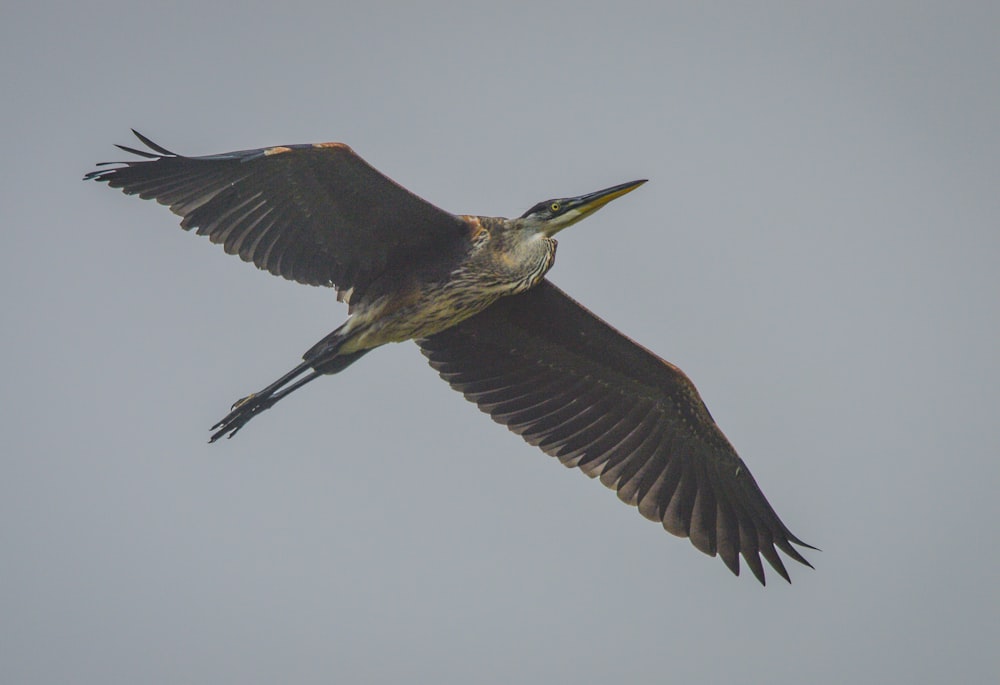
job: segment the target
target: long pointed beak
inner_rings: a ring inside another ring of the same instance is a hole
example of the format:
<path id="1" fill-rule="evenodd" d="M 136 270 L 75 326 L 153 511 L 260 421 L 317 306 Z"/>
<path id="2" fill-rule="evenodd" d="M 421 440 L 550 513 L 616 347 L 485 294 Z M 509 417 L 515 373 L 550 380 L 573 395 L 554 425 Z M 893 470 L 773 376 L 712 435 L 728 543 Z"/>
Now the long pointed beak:
<path id="1" fill-rule="evenodd" d="M 645 183 L 647 178 L 625 183 L 567 200 L 566 203 L 570 209 L 575 208 L 587 215 L 602 207 L 611 201 L 628 193 Z"/>
<path id="2" fill-rule="evenodd" d="M 551 222 L 551 226 L 546 233 L 550 236 L 590 215 L 613 200 L 630 192 L 645 183 L 648 179 L 641 179 L 579 196 L 562 200 L 564 207 L 563 213 Z"/>

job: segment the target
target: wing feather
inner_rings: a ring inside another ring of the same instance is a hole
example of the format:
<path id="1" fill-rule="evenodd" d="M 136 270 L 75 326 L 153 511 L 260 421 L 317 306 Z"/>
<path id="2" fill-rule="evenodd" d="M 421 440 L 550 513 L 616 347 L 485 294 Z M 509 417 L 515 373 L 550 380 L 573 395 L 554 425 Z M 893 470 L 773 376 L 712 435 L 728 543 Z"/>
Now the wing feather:
<path id="1" fill-rule="evenodd" d="M 527 293 L 502 299 L 487 310 L 435 336 L 418 341 L 431 364 L 445 380 L 497 420 L 569 467 L 576 467 L 616 491 L 619 497 L 675 535 L 689 537 L 694 547 L 707 554 L 720 557 L 734 574 L 740 573 L 739 555 L 762 584 L 765 580 L 761 557 L 785 579 L 789 576 L 777 550 L 803 564 L 810 565 L 792 545 L 811 547 L 791 533 L 773 510 L 747 468 L 713 420 L 691 381 L 679 370 L 614 330 L 549 282 L 545 281 Z"/>
<path id="2" fill-rule="evenodd" d="M 178 156 L 135 131 L 136 135 L 152 152 L 123 146 L 118 147 L 143 159 L 102 165 L 85 177 L 166 205 L 181 218 L 181 226 L 224 246 L 225 251 L 279 276 L 311 285 L 335 285 L 342 290 L 353 288 L 358 298 L 376 278 L 407 262 L 415 252 L 445 256 L 460 248 L 467 228 L 461 219 L 419 198 L 374 169 L 347 146 L 339 143 L 274 147 L 197 157 Z"/>

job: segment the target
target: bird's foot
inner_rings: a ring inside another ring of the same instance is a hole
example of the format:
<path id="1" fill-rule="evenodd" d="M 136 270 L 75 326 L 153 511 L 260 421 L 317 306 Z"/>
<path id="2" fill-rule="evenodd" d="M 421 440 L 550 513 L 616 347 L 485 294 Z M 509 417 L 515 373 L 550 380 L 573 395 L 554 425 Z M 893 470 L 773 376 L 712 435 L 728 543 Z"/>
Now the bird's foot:
<path id="1" fill-rule="evenodd" d="M 234 403 L 229 414 L 211 428 L 214 432 L 208 442 L 212 443 L 224 436 L 231 438 L 248 422 L 255 416 L 272 406 L 276 400 L 272 398 L 272 394 L 261 395 L 253 393 Z"/>

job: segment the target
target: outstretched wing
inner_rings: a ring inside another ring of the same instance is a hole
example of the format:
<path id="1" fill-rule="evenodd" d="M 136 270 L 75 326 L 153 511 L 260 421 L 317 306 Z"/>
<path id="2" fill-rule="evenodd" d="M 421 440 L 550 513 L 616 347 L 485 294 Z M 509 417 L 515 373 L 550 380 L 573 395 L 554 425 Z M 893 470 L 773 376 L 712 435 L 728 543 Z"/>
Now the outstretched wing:
<path id="1" fill-rule="evenodd" d="M 432 365 L 449 384 L 491 416 L 568 467 L 576 467 L 618 492 L 619 497 L 675 535 L 689 537 L 696 548 L 712 556 L 719 555 L 734 574 L 738 574 L 740 553 L 762 585 L 765 581 L 761 555 L 788 581 L 789 576 L 775 547 L 800 563 L 810 565 L 790 543 L 811 547 L 794 536 L 777 516 L 746 467 L 710 415 L 692 382 L 678 369 L 616 331 L 546 280 L 524 294 L 504 298 L 483 312 L 443 332 L 417 342 Z"/>
<path id="2" fill-rule="evenodd" d="M 146 199 L 155 199 L 182 217 L 181 226 L 223 245 L 226 251 L 277 275 L 309 285 L 335 285 L 342 290 L 361 290 L 392 266 L 422 256 L 440 255 L 455 248 L 467 227 L 459 218 L 419 198 L 373 168 L 346 145 L 339 143 L 289 145 L 190 158 L 175 154 L 133 131 L 152 152 L 117 146 L 143 158 L 94 171 L 84 176 Z"/>

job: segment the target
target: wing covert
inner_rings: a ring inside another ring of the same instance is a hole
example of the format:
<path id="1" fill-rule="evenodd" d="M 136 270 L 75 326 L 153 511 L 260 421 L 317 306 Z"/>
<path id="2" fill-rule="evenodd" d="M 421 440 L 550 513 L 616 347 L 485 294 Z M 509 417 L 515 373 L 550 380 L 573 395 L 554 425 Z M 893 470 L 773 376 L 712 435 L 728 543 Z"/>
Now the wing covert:
<path id="1" fill-rule="evenodd" d="M 146 199 L 154 199 L 182 217 L 181 226 L 224 246 L 225 250 L 276 275 L 310 285 L 335 285 L 343 291 L 353 287 L 357 296 L 380 274 L 415 255 L 442 254 L 456 247 L 466 227 L 459 218 L 423 200 L 374 169 L 345 144 L 331 143 L 280 146 L 196 157 L 178 155 L 133 132 L 152 152 L 117 146 L 144 159 L 122 162 L 90 172 L 85 176 Z"/>
<path id="2" fill-rule="evenodd" d="M 417 342 L 441 377 L 492 417 L 568 467 L 576 467 L 618 492 L 618 496 L 675 535 L 689 537 L 696 548 L 712 556 L 719 555 L 733 573 L 738 574 L 740 555 L 763 585 L 762 555 L 783 578 L 790 579 L 776 548 L 802 564 L 810 565 L 791 544 L 811 547 L 794 536 L 776 515 L 747 468 L 713 420 L 691 381 L 678 369 L 616 331 L 546 280 L 531 291 L 502 299 L 483 312 L 443 332 Z"/>

